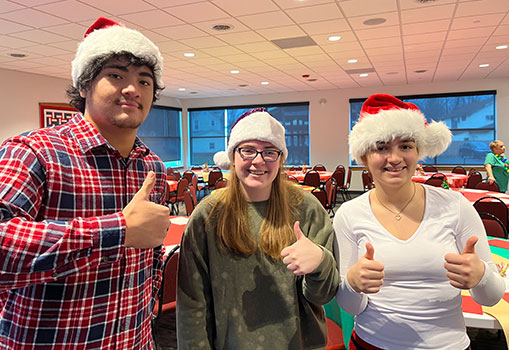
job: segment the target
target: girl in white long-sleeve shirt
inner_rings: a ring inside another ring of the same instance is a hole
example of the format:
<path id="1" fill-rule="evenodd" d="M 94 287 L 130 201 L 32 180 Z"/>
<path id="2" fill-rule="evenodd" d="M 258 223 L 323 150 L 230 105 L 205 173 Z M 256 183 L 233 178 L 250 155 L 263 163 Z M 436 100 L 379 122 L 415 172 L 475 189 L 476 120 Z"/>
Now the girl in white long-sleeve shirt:
<path id="1" fill-rule="evenodd" d="M 505 285 L 492 260 L 483 225 L 474 208 L 461 194 L 440 188 L 417 184 L 411 181 L 418 159 L 427 156 L 432 157 L 444 151 L 450 142 L 450 134 L 446 126 L 440 123 L 425 124 L 425 118 L 415 105 L 405 103 L 389 95 L 373 95 L 364 103 L 360 120 L 353 129 L 350 138 L 351 155 L 368 167 L 375 183 L 375 189 L 341 206 L 333 220 L 340 251 L 340 272 L 343 282 L 338 290 L 337 299 L 342 308 L 356 316 L 350 349 L 465 349 L 470 346 L 462 314 L 460 289 L 469 289 L 474 299 L 482 305 L 495 305 L 505 292 Z"/>

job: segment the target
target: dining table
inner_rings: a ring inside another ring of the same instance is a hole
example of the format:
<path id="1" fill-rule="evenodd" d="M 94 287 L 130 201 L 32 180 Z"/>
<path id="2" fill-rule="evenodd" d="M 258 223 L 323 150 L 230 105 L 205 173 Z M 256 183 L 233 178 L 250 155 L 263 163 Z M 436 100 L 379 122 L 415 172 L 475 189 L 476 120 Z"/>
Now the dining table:
<path id="1" fill-rule="evenodd" d="M 172 248 L 181 243 L 181 239 L 188 221 L 190 217 L 186 216 L 170 216 L 170 225 L 167 231 L 167 233 L 163 243 L 167 254 Z"/>
<path id="2" fill-rule="evenodd" d="M 178 182 L 179 181 L 171 180 L 166 180 L 167 186 L 169 187 L 169 191 L 172 192 L 176 191 L 177 190 Z"/>
<path id="3" fill-rule="evenodd" d="M 460 193 L 468 200 L 473 203 L 479 199 L 488 196 L 499 198 L 501 200 L 509 207 L 509 194 L 505 193 L 490 191 L 477 189 L 459 188 L 452 188 L 450 189 Z"/>
<path id="4" fill-rule="evenodd" d="M 508 345 L 509 343 L 509 271 L 507 271 L 507 275 L 503 275 L 506 286 L 506 292 L 500 301 L 495 306 L 483 306 L 475 302 L 471 296 L 468 290 L 462 290 L 462 310 L 466 326 L 471 327 L 491 329 L 498 329 L 503 330 Z M 498 265 L 502 266 L 509 263 L 509 240 L 491 237 L 488 236 L 488 241 L 494 262 Z"/>
<path id="5" fill-rule="evenodd" d="M 466 186 L 468 179 L 468 175 L 455 173 L 440 173 L 445 175 L 448 184 L 450 188 L 461 188 Z M 433 175 L 438 173 L 432 172 L 425 172 L 423 173 L 417 173 L 412 176 L 412 181 L 418 183 L 424 183 Z"/>
<path id="6" fill-rule="evenodd" d="M 305 177 L 306 173 L 302 171 L 292 171 L 288 170 L 290 171 L 286 171 L 287 176 L 292 176 L 296 178 L 299 182 L 303 182 Z M 323 182 L 327 181 L 332 175 L 334 173 L 331 171 L 318 171 L 318 172 L 320 176 L 320 181 Z"/>

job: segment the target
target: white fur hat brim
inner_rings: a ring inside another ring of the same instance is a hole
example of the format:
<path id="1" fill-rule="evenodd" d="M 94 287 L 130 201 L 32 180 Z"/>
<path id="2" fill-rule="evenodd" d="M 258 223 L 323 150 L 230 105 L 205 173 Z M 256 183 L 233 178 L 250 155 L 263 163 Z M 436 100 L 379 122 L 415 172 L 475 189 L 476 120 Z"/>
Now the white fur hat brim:
<path id="1" fill-rule="evenodd" d="M 377 142 L 386 142 L 398 137 L 407 137 L 415 140 L 419 153 L 419 158 L 433 157 L 444 152 L 451 142 L 452 138 L 451 132 L 443 122 L 433 122 L 428 125 L 425 117 L 419 110 L 403 109 L 392 109 L 388 110 L 381 110 L 376 114 L 370 114 L 364 113 L 359 120 L 353 127 L 349 137 L 349 144 L 351 156 L 357 163 L 361 163 L 361 157 L 365 155 L 368 151 L 376 146 Z"/>
<path id="2" fill-rule="evenodd" d="M 78 88 L 77 81 L 87 67 L 98 57 L 109 54 L 127 52 L 137 57 L 145 59 L 154 66 L 154 78 L 158 86 L 163 87 L 164 85 L 162 78 L 163 64 L 163 58 L 159 50 L 155 44 L 138 31 L 118 25 L 114 25 L 105 28 L 97 29 L 88 34 L 79 45 L 75 58 L 72 62 L 72 74 L 73 86 Z"/>
<path id="3" fill-rule="evenodd" d="M 226 151 L 217 152 L 214 156 L 214 161 L 216 165 L 223 169 L 228 169 L 230 166 L 230 160 L 235 149 L 242 142 L 253 140 L 268 142 L 283 152 L 285 160 L 288 155 L 285 139 L 285 130 L 281 123 L 265 111 L 258 111 L 240 118 L 233 127 L 230 134 Z"/>

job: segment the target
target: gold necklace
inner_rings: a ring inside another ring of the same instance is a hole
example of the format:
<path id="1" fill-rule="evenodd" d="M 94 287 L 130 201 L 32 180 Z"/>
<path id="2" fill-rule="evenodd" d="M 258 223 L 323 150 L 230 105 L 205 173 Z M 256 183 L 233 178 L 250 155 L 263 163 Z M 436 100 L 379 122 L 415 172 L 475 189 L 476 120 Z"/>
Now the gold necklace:
<path id="1" fill-rule="evenodd" d="M 416 186 L 414 183 L 414 190 L 412 195 L 408 202 L 403 206 L 399 212 L 396 212 L 388 208 L 378 197 L 376 189 L 375 190 L 375 195 L 380 204 L 386 209 L 392 213 L 395 214 L 395 218 L 397 221 L 401 220 L 401 215 L 400 215 L 409 204 L 410 204 L 414 197 L 416 192 Z"/>

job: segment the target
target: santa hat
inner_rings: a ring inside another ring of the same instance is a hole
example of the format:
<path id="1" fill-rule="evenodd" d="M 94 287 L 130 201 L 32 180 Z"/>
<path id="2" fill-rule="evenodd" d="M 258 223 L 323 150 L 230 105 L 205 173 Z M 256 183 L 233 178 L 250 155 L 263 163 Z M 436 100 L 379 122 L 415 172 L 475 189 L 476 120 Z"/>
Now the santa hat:
<path id="1" fill-rule="evenodd" d="M 386 142 L 398 137 L 407 137 L 415 140 L 418 150 L 420 159 L 427 157 L 433 157 L 442 153 L 446 150 L 452 139 L 450 129 L 442 122 L 438 122 L 432 121 L 429 125 L 426 121 L 426 119 L 417 106 L 411 103 L 406 103 L 390 95 L 384 94 L 376 94 L 369 97 L 364 103 L 361 110 L 359 119 L 352 129 L 349 138 L 350 153 L 355 161 L 360 162 L 362 156 L 366 154 L 368 150 L 376 146 L 377 142 Z"/>
<path id="2" fill-rule="evenodd" d="M 141 33 L 135 30 L 127 28 L 112 20 L 100 16 L 85 33 L 83 41 L 78 46 L 75 58 L 72 62 L 72 72 L 73 86 L 78 89 L 77 81 L 86 68 L 97 58 L 104 55 L 126 52 L 130 53 L 136 57 L 145 59 L 149 62 L 154 65 L 153 71 L 155 80 L 157 85 L 162 87 L 164 85 L 162 80 L 163 58 L 157 46 Z"/>
<path id="3" fill-rule="evenodd" d="M 256 108 L 242 114 L 233 125 L 230 132 L 226 151 L 217 152 L 214 156 L 214 161 L 216 165 L 225 170 L 229 169 L 231 156 L 236 147 L 241 143 L 245 141 L 255 140 L 268 142 L 283 152 L 285 159 L 288 154 L 285 139 L 285 130 L 281 123 L 274 118 L 263 108 Z"/>

